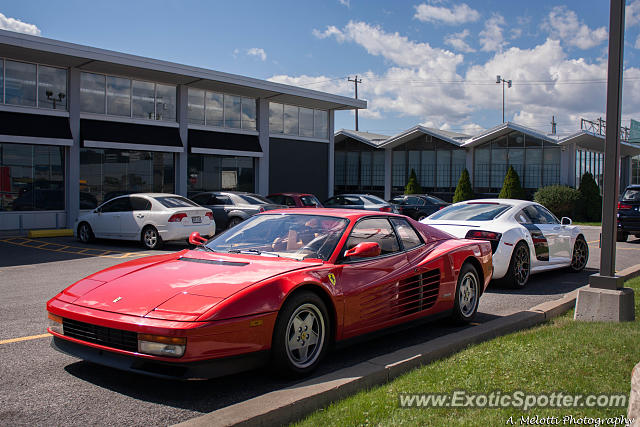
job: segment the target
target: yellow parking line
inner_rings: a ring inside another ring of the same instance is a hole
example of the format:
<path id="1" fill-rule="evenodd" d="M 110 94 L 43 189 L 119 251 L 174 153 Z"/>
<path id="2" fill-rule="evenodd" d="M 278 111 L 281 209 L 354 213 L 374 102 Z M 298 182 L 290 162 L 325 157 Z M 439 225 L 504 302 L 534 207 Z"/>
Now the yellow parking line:
<path id="1" fill-rule="evenodd" d="M 591 241 L 587 242 L 588 244 L 599 243 L 599 239 L 598 241 Z"/>
<path id="2" fill-rule="evenodd" d="M 50 337 L 51 335 L 47 333 L 46 334 L 42 334 L 29 336 L 22 337 L 10 339 L 0 340 L 0 345 L 5 344 L 17 342 L 30 340 L 43 338 Z"/>

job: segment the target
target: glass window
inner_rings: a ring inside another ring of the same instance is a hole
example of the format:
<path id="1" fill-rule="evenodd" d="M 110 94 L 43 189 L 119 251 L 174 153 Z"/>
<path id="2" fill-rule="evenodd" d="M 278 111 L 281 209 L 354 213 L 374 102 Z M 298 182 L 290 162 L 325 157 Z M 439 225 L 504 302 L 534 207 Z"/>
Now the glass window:
<path id="1" fill-rule="evenodd" d="M 174 86 L 160 84 L 156 84 L 156 120 L 169 121 L 176 121 L 176 87 Z"/>
<path id="2" fill-rule="evenodd" d="M 502 213 L 511 208 L 511 206 L 498 203 L 488 202 L 473 202 L 471 203 L 466 203 L 451 205 L 433 214 L 429 219 L 438 220 L 467 221 L 489 221 L 494 219 L 501 215 Z"/>
<path id="3" fill-rule="evenodd" d="M 508 159 L 509 165 L 513 167 L 516 172 L 517 173 L 521 183 L 522 183 L 524 176 L 524 156 L 525 150 L 522 148 L 512 148 L 510 147 L 508 151 Z"/>
<path id="4" fill-rule="evenodd" d="M 384 151 L 374 151 L 373 154 L 372 179 L 372 186 L 384 187 L 385 169 L 385 155 Z"/>
<path id="5" fill-rule="evenodd" d="M 0 59 L 0 103 L 4 103 L 4 60 Z"/>
<path id="6" fill-rule="evenodd" d="M 237 194 L 236 197 L 242 201 L 242 202 L 252 204 L 252 205 L 271 204 L 270 200 L 260 195 L 256 194 Z"/>
<path id="7" fill-rule="evenodd" d="M 215 195 L 211 197 L 210 204 L 213 205 L 234 205 L 234 204 L 230 197 L 226 195 L 218 194 Z"/>
<path id="8" fill-rule="evenodd" d="M 209 202 L 212 197 L 207 193 L 203 193 L 205 194 L 200 194 L 190 197 L 191 200 L 198 204 L 202 206 L 210 204 Z"/>
<path id="9" fill-rule="evenodd" d="M 360 152 L 360 186 L 371 186 L 372 158 L 372 152 Z"/>
<path id="10" fill-rule="evenodd" d="M 306 137 L 314 137 L 314 113 L 312 109 L 304 108 L 301 107 L 299 110 L 299 135 Z"/>
<path id="11" fill-rule="evenodd" d="M 36 65 L 27 63 L 5 60 L 5 103 L 15 105 L 36 107 Z"/>
<path id="12" fill-rule="evenodd" d="M 206 108 L 206 115 L 205 119 L 208 126 L 224 127 L 224 98 L 223 94 L 211 92 L 206 92 L 205 106 Z"/>
<path id="13" fill-rule="evenodd" d="M 242 114 L 242 129 L 252 130 L 256 130 L 256 100 L 251 98 L 242 98 L 241 102 Z"/>
<path id="14" fill-rule="evenodd" d="M 491 162 L 491 181 L 490 185 L 492 189 L 501 189 L 506 175 L 507 169 L 507 148 L 499 148 L 499 144 L 492 143 Z"/>
<path id="15" fill-rule="evenodd" d="M 312 195 L 308 195 L 310 196 L 301 196 L 300 199 L 302 203 L 303 206 L 307 206 L 316 207 L 320 206 L 321 204 L 318 199 L 314 196 Z"/>
<path id="16" fill-rule="evenodd" d="M 343 203 L 345 205 L 364 205 L 364 202 L 360 197 L 356 196 L 348 196 L 348 195 L 342 197 Z"/>
<path id="17" fill-rule="evenodd" d="M 284 105 L 284 133 L 288 135 L 299 135 L 298 110 L 299 110 L 297 106 Z"/>
<path id="18" fill-rule="evenodd" d="M 195 154 L 188 155 L 188 178 L 187 187 L 188 195 L 191 196 L 201 192 L 210 191 L 219 191 L 223 189 L 223 181 L 225 181 L 225 189 L 239 191 L 254 192 L 254 160 L 250 157 L 220 156 L 215 155 Z M 233 179 L 229 180 L 227 175 L 231 175 Z M 223 158 L 225 161 L 223 165 Z"/>
<path id="19" fill-rule="evenodd" d="M 160 202 L 164 206 L 168 208 L 196 207 L 198 207 L 198 205 L 192 201 L 186 198 L 179 196 L 163 196 L 159 197 L 154 197 L 154 199 Z"/>
<path id="20" fill-rule="evenodd" d="M 314 110 L 314 137 L 319 138 L 327 139 L 328 135 L 328 112 L 321 110 Z"/>
<path id="21" fill-rule="evenodd" d="M 80 82 L 80 108 L 81 112 L 95 113 L 100 114 L 105 114 L 105 76 L 103 75 L 88 73 L 81 73 Z"/>
<path id="22" fill-rule="evenodd" d="M 334 206 L 343 205 L 344 199 L 342 196 L 335 196 L 326 200 L 323 204 L 325 206 Z"/>
<path id="23" fill-rule="evenodd" d="M 421 186 L 427 188 L 435 188 L 434 176 L 435 178 L 435 171 L 436 155 L 435 151 L 429 151 L 423 150 L 421 153 L 421 164 L 420 168 L 419 181 Z"/>
<path id="24" fill-rule="evenodd" d="M 87 193 L 99 203 L 124 194 L 143 192 L 151 192 L 174 193 L 174 155 L 171 153 L 88 148 L 82 148 L 80 154 L 80 183 L 81 190 Z"/>
<path id="25" fill-rule="evenodd" d="M 452 158 L 451 184 L 452 188 L 456 186 L 463 171 L 466 167 L 466 151 L 464 150 L 458 149 L 451 152 Z"/>
<path id="26" fill-rule="evenodd" d="M 391 184 L 395 187 L 401 187 L 405 186 L 407 177 L 406 168 L 406 151 L 393 151 L 392 156 L 393 156 L 392 179 L 393 183 Z"/>
<path id="27" fill-rule="evenodd" d="M 552 224 L 558 224 L 559 220 L 549 211 L 544 207 L 539 205 L 535 205 L 531 207 L 533 207 L 537 210 L 539 214 L 539 218 L 543 218 L 542 219 L 544 222 L 541 223 Z"/>
<path id="28" fill-rule="evenodd" d="M 65 197 L 64 190 L 64 165 L 63 161 L 64 151 L 63 147 L 39 145 L 13 144 L 0 144 L 0 211 L 7 210 L 22 211 L 45 210 L 63 210 Z"/>
<path id="29" fill-rule="evenodd" d="M 451 185 L 450 175 L 451 175 L 450 167 L 451 155 L 451 151 L 443 150 L 436 150 L 437 166 L 437 181 L 436 186 L 439 188 L 449 188 Z"/>
<path id="30" fill-rule="evenodd" d="M 531 224 L 532 222 L 531 218 L 528 216 L 525 210 L 521 210 L 521 211 L 517 213 L 514 217 L 518 223 L 523 224 Z"/>
<path id="31" fill-rule="evenodd" d="M 524 182 L 524 187 L 535 189 L 541 187 L 541 174 L 542 152 L 541 147 L 535 147 L 531 148 L 527 147 L 526 152 L 526 164 Z M 529 140 L 527 137 L 527 144 Z"/>
<path id="32" fill-rule="evenodd" d="M 107 115 L 126 116 L 131 116 L 131 82 L 129 79 L 111 76 L 107 76 Z"/>
<path id="33" fill-rule="evenodd" d="M 151 82 L 139 81 L 132 81 L 132 113 L 134 118 L 154 119 L 154 100 L 155 84 Z"/>
<path id="34" fill-rule="evenodd" d="M 103 213 L 122 212 L 133 211 L 132 206 L 130 202 L 129 197 L 121 197 L 110 201 L 103 205 L 100 209 Z"/>
<path id="35" fill-rule="evenodd" d="M 353 229 L 345 245 L 344 250 L 346 251 L 354 247 L 363 242 L 374 242 L 379 244 L 381 249 L 381 255 L 391 254 L 400 250 L 396 235 L 388 220 L 383 218 L 372 218 L 362 220 L 357 223 Z M 348 259 L 355 259 L 353 257 Z"/>
<path id="36" fill-rule="evenodd" d="M 130 201 L 132 208 L 133 211 L 146 211 L 151 210 L 151 202 L 144 198 L 140 197 L 130 197 Z"/>
<path id="37" fill-rule="evenodd" d="M 41 65 L 38 69 L 38 107 L 43 108 L 66 110 L 67 96 L 67 73 L 65 69 L 50 67 Z"/>
<path id="38" fill-rule="evenodd" d="M 347 152 L 346 173 L 346 185 L 353 186 L 358 186 L 359 168 L 359 152 Z"/>
<path id="39" fill-rule="evenodd" d="M 414 150 L 410 150 L 408 153 L 408 167 L 407 172 L 409 177 L 413 169 L 417 176 L 418 182 L 420 179 L 420 173 L 421 175 L 420 166 L 420 151 Z"/>
<path id="40" fill-rule="evenodd" d="M 284 106 L 283 104 L 275 103 L 269 103 L 269 132 L 273 134 L 283 133 L 284 125 L 284 114 L 283 110 Z"/>
<path id="41" fill-rule="evenodd" d="M 409 224 L 406 220 L 398 218 L 392 218 L 391 221 L 395 227 L 401 242 L 404 250 L 409 250 L 414 248 L 422 244 L 422 242 L 419 236 L 413 228 Z"/>
<path id="42" fill-rule="evenodd" d="M 490 158 L 490 148 L 489 144 L 480 147 L 476 147 L 474 151 L 474 188 L 489 188 Z"/>
<path id="43" fill-rule="evenodd" d="M 342 151 L 336 151 L 335 154 L 335 185 L 345 185 L 345 176 L 346 156 L 346 152 Z"/>
<path id="44" fill-rule="evenodd" d="M 224 105 L 225 127 L 232 128 L 241 128 L 241 98 L 237 96 L 233 96 L 225 94 L 224 97 Z"/>
<path id="45" fill-rule="evenodd" d="M 543 170 L 543 186 L 555 185 L 560 183 L 560 165 L 561 151 L 560 147 L 546 147 L 545 145 L 543 152 L 544 157 Z M 595 161 L 595 152 L 593 157 Z"/>
<path id="46" fill-rule="evenodd" d="M 205 125 L 205 91 L 200 89 L 188 88 L 188 122 L 194 124 L 201 125 Z"/>

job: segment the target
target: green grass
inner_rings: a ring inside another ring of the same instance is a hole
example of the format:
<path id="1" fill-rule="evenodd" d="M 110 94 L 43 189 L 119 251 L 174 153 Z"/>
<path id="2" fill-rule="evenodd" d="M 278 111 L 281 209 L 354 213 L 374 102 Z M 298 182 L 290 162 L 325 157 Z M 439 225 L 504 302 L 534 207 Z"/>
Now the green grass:
<path id="1" fill-rule="evenodd" d="M 471 393 L 488 393 L 499 390 L 503 394 L 521 390 L 530 393 L 550 393 L 559 391 L 565 394 L 588 394 L 620 393 L 629 396 L 631 370 L 640 359 L 640 277 L 627 282 L 625 286 L 633 288 L 636 296 L 636 321 L 621 323 L 593 323 L 573 321 L 573 312 L 537 327 L 494 339 L 468 348 L 452 356 L 414 370 L 384 385 L 362 392 L 314 413 L 295 425 L 302 426 L 321 426 L 472 425 L 485 426 L 504 425 L 511 415 L 515 425 L 519 425 L 520 416 L 561 417 L 565 415 L 599 417 L 613 417 L 626 415 L 627 408 L 533 408 L 526 411 L 516 408 L 452 408 L 404 409 L 398 407 L 398 393 L 445 393 L 461 390 Z"/>
<path id="2" fill-rule="evenodd" d="M 581 226 L 579 225 L 588 226 L 601 226 L 601 222 L 585 222 L 573 221 L 571 224 Z"/>

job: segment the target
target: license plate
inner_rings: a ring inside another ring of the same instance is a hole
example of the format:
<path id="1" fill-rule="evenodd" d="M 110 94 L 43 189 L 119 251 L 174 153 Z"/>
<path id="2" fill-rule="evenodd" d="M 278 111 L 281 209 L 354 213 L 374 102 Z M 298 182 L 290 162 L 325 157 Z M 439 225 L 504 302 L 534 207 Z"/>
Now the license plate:
<path id="1" fill-rule="evenodd" d="M 193 216 L 192 219 L 192 223 L 200 223 L 202 222 L 202 218 L 199 216 Z"/>

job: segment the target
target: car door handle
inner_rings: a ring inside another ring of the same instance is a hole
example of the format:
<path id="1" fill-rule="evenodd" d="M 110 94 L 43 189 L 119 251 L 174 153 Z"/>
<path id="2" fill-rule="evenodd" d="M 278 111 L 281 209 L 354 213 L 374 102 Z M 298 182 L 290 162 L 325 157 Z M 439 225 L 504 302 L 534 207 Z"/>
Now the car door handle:
<path id="1" fill-rule="evenodd" d="M 144 215 L 143 214 L 139 214 L 135 216 L 137 216 L 137 218 L 144 218 Z"/>
<path id="2" fill-rule="evenodd" d="M 557 226 L 558 227 L 554 227 L 553 230 L 555 231 L 559 231 L 561 227 Z"/>

